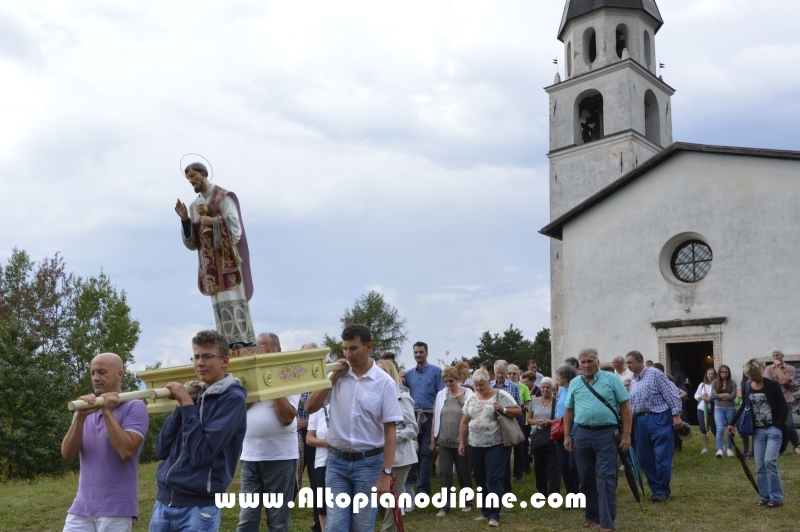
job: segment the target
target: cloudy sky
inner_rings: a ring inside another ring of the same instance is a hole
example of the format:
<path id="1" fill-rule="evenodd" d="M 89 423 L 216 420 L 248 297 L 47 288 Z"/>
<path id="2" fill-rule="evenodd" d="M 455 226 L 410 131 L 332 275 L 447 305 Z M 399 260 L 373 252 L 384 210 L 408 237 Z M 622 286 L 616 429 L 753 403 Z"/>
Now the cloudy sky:
<path id="1" fill-rule="evenodd" d="M 287 350 L 339 331 L 339 318 L 357 297 L 375 288 L 406 317 L 409 340 L 402 359 L 411 364 L 411 343 L 421 339 L 430 345 L 431 359 L 473 354 L 481 331 L 501 332 L 512 323 L 530 336 L 549 323 L 548 239 L 536 233 L 548 221 L 547 98 L 542 88 L 553 83 L 555 56 L 563 64 L 563 46 L 556 38 L 564 0 L 414 2 L 337 1 L 119 2 L 93 0 L 1 1 L 0 13 L 0 179 L 7 193 L 0 236 L 0 260 L 5 261 L 15 245 L 39 259 L 61 252 L 73 272 L 85 276 L 104 271 L 127 296 L 143 332 L 135 353 L 138 369 L 159 359 L 173 366 L 188 358 L 192 333 L 214 325 L 210 304 L 196 289 L 196 255 L 181 246 L 175 198 L 188 202 L 195 196 L 178 169 L 182 154 L 200 152 L 214 164 L 214 181 L 239 194 L 251 251 L 255 288 L 251 308 L 256 329 L 278 332 Z M 795 0 L 660 0 L 665 25 L 656 36 L 656 59 L 666 64 L 664 80 L 678 91 L 672 99 L 674 138 L 681 141 L 800 150 L 800 39 L 796 30 L 800 4 Z"/>

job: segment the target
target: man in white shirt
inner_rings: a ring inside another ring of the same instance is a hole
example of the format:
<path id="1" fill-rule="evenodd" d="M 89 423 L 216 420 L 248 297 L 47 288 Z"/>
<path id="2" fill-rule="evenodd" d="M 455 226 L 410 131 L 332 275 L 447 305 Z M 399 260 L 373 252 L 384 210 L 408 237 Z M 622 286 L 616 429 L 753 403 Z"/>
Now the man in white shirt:
<path id="1" fill-rule="evenodd" d="M 621 356 L 615 356 L 612 362 L 614 369 L 615 374 L 625 383 L 626 380 L 632 380 L 634 375 L 632 371 L 627 368 L 625 358 Z"/>
<path id="2" fill-rule="evenodd" d="M 389 491 L 396 444 L 396 423 L 404 420 L 397 399 L 395 382 L 377 366 L 370 356 L 372 346 L 371 333 L 365 325 L 350 324 L 342 332 L 342 345 L 345 358 L 337 360 L 346 367 L 329 375 L 333 388 L 314 392 L 307 399 L 305 409 L 310 414 L 320 410 L 327 399 L 329 403 L 330 426 L 327 435 L 329 454 L 326 475 L 326 487 L 330 489 L 335 500 L 338 494 L 347 494 L 351 500 L 350 507 L 340 508 L 338 504 L 327 509 L 326 532 L 373 532 L 378 507 L 359 508 L 356 514 L 351 501 L 358 494 L 363 494 L 371 501 L 372 488 L 376 486 L 378 498 Z"/>
<path id="3" fill-rule="evenodd" d="M 247 427 L 241 455 L 241 492 L 259 494 L 258 504 L 253 508 L 241 508 L 236 532 L 258 532 L 263 504 L 261 498 L 265 494 L 272 493 L 279 494 L 283 500 L 279 507 L 265 508 L 267 525 L 270 532 L 288 532 L 291 513 L 287 503 L 294 498 L 298 455 L 296 412 L 300 395 L 248 404 L 247 419 Z M 265 347 L 272 352 L 280 352 L 280 344 L 275 335 L 271 333 L 262 333 L 257 340 L 257 344 Z"/>

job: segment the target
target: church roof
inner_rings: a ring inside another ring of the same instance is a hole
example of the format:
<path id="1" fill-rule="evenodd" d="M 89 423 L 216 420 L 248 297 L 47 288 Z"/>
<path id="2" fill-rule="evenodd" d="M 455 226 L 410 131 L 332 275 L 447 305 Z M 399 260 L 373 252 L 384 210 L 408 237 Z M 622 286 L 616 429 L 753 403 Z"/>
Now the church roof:
<path id="1" fill-rule="evenodd" d="M 680 152 L 692 152 L 755 157 L 800 161 L 800 151 L 793 151 L 706 145 L 676 142 L 646 161 L 635 169 L 621 177 L 585 200 L 547 225 L 538 232 L 544 235 L 561 241 L 563 237 L 563 228 L 566 224 L 625 187 Z"/>
<path id="2" fill-rule="evenodd" d="M 657 23 L 655 27 L 656 33 L 664 23 L 656 4 L 655 0 L 567 0 L 558 33 L 558 39 L 562 40 L 563 33 L 566 26 L 569 21 L 589 13 L 606 7 L 615 8 L 643 10 L 653 18 Z"/>

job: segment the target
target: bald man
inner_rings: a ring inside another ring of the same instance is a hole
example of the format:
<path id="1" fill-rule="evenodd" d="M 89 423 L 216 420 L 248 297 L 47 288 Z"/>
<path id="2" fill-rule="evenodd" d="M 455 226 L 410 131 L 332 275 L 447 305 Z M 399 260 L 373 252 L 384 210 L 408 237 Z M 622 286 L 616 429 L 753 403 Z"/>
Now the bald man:
<path id="1" fill-rule="evenodd" d="M 90 366 L 94 393 L 79 398 L 93 405 L 99 396 L 103 398 L 103 405 L 89 409 L 76 411 L 71 425 L 62 442 L 62 455 L 67 461 L 80 455 L 80 476 L 78 493 L 67 515 L 64 532 L 118 532 L 131 530 L 133 520 L 138 520 L 138 464 L 143 442 L 148 429 L 148 417 L 146 407 L 142 401 L 136 400 L 120 403 L 121 383 L 124 372 L 122 359 L 114 353 L 103 353 L 93 359 Z"/>

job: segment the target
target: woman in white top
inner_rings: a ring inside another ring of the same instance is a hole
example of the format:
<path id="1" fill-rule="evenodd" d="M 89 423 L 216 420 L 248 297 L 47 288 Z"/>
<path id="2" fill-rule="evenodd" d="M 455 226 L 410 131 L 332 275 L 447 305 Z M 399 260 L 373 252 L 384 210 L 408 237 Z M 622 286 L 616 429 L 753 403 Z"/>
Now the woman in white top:
<path id="1" fill-rule="evenodd" d="M 399 372 L 394 362 L 390 359 L 384 359 L 382 363 L 383 370 L 393 379 L 397 387 L 397 397 L 404 420 L 396 425 L 396 450 L 392 470 L 395 477 L 394 486 L 395 493 L 401 493 L 412 465 L 418 461 L 414 446 L 414 442 L 417 435 L 418 428 L 413 400 L 408 389 L 401 384 Z M 380 507 L 377 516 L 377 522 L 382 523 L 380 532 L 397 531 L 393 511 Z"/>
<path id="2" fill-rule="evenodd" d="M 453 485 L 453 466 L 455 466 L 459 482 L 461 488 L 472 487 L 468 455 L 460 456 L 458 453 L 459 437 L 458 433 L 462 416 L 462 408 L 467 399 L 473 394 L 472 390 L 458 385 L 459 373 L 457 367 L 446 367 L 442 372 L 442 377 L 446 387 L 438 392 L 435 400 L 430 449 L 434 451 L 438 443 L 439 452 L 440 487 L 445 488 L 448 492 Z M 450 510 L 448 498 L 445 506 L 437 512 L 437 517 L 444 517 Z M 471 506 L 467 506 L 461 510 L 467 512 L 471 511 Z"/>
<path id="3" fill-rule="evenodd" d="M 700 454 L 708 453 L 708 431 L 715 435 L 716 431 L 714 425 L 714 404 L 711 398 L 714 383 L 716 379 L 716 370 L 712 367 L 707 369 L 703 382 L 699 386 L 694 397 L 698 401 L 697 412 L 703 447 Z M 709 424 L 706 425 L 705 419 Z"/>

